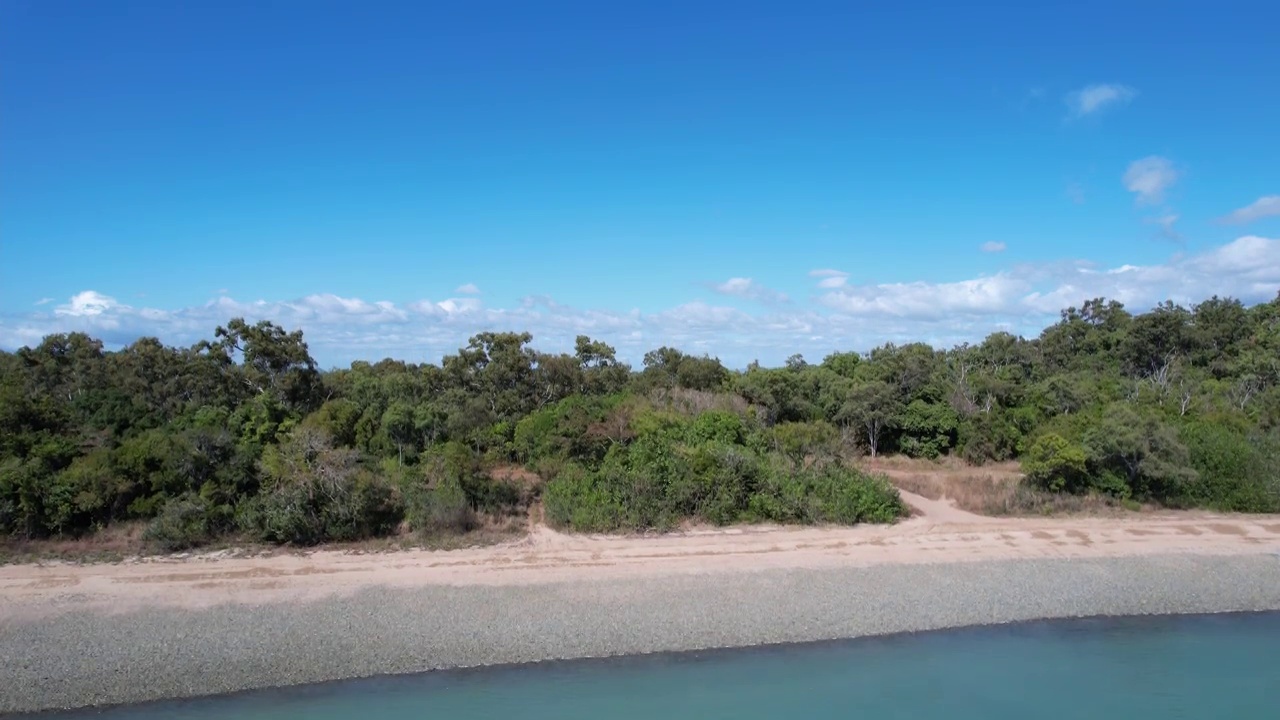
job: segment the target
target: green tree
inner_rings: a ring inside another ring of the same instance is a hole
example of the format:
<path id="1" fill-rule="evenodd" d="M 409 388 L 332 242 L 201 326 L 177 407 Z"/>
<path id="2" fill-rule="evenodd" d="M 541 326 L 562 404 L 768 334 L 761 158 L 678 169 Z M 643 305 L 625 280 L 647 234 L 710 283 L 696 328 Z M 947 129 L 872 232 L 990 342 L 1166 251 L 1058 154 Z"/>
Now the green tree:
<path id="1" fill-rule="evenodd" d="M 416 426 L 414 408 L 406 401 L 394 401 L 383 414 L 380 423 L 383 431 L 395 445 L 397 449 L 399 467 L 404 465 L 404 447 L 415 443 L 418 436 L 418 431 Z"/>
<path id="2" fill-rule="evenodd" d="M 922 400 L 914 400 L 901 411 L 899 423 L 899 446 L 903 453 L 913 457 L 937 458 L 954 446 L 958 428 L 958 419 L 953 409 L 946 403 L 928 403 Z"/>
<path id="3" fill-rule="evenodd" d="M 320 377 L 301 331 L 288 332 L 267 320 L 251 326 L 239 317 L 230 321 L 226 327 L 218 327 L 214 333 L 220 342 L 204 345 L 209 351 L 219 352 L 229 370 L 233 361 L 238 357 L 243 362 L 234 373 L 249 389 L 258 394 L 268 394 L 291 412 L 302 416 L 319 404 Z"/>
<path id="4" fill-rule="evenodd" d="M 1198 474 L 1191 468 L 1188 451 L 1179 439 L 1175 430 L 1151 414 L 1139 412 L 1127 404 L 1115 403 L 1107 408 L 1097 423 L 1087 431 L 1084 442 L 1097 478 L 1104 478 L 1109 474 L 1123 479 L 1125 490 L 1135 495 L 1159 500 L 1178 497 L 1184 485 L 1195 480 Z M 1114 490 L 1109 485 L 1103 489 Z"/>
<path id="5" fill-rule="evenodd" d="M 896 427 L 900 420 L 903 407 L 895 388 L 883 381 L 878 380 L 856 386 L 840 411 L 838 418 L 842 422 L 860 427 L 872 457 L 876 457 L 882 439 L 889 428 Z"/>
<path id="6" fill-rule="evenodd" d="M 593 340 L 586 335 L 578 335 L 575 341 L 575 356 L 581 369 L 586 393 L 596 395 L 606 395 L 621 391 L 630 379 L 630 367 L 616 359 L 616 352 L 613 347 L 603 342 Z"/>
<path id="7" fill-rule="evenodd" d="M 862 358 L 857 352 L 835 352 L 825 357 L 822 362 L 822 367 L 826 368 L 846 379 L 851 379 L 855 377 Z"/>

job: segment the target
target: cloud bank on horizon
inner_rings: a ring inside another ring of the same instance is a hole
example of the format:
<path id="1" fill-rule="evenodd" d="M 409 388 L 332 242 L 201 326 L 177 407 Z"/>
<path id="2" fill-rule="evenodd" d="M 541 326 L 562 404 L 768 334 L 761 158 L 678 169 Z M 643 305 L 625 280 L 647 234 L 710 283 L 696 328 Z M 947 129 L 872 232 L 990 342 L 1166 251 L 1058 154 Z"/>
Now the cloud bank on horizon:
<path id="1" fill-rule="evenodd" d="M 749 302 L 748 309 L 693 301 L 652 313 L 564 306 L 547 297 L 528 297 L 516 307 L 485 306 L 469 283 L 456 291 L 467 296 L 399 303 L 315 294 L 289 301 L 241 301 L 222 295 L 202 305 L 172 309 L 139 307 L 88 289 L 51 308 L 0 317 L 0 346 L 9 349 L 35 344 L 50 333 L 84 331 L 116 348 L 144 336 L 156 336 L 168 344 L 187 345 L 212 336 L 214 327 L 236 316 L 303 329 L 314 355 L 326 366 L 391 357 L 413 361 L 433 361 L 465 344 L 468 337 L 483 330 L 530 331 L 539 349 L 570 350 L 575 335 L 586 334 L 614 345 L 625 360 L 637 363 L 645 351 L 664 345 L 716 356 L 738 368 L 755 359 L 775 364 L 796 351 L 814 359 L 836 350 L 864 350 L 888 342 L 925 341 L 940 347 L 979 340 L 998 329 L 1030 336 L 1055 321 L 1061 310 L 1098 296 L 1118 300 L 1138 313 L 1168 299 L 1190 305 L 1215 295 L 1236 297 L 1249 304 L 1272 300 L 1280 290 L 1280 239 L 1248 235 L 1198 254 L 1176 254 L 1161 264 L 1104 268 L 1084 260 L 1016 264 L 994 274 L 951 282 L 852 283 L 848 271 L 827 267 L 808 272 L 814 291 L 806 301 L 784 302 L 787 296 L 753 279 L 735 278 L 707 285 L 715 292 Z"/>

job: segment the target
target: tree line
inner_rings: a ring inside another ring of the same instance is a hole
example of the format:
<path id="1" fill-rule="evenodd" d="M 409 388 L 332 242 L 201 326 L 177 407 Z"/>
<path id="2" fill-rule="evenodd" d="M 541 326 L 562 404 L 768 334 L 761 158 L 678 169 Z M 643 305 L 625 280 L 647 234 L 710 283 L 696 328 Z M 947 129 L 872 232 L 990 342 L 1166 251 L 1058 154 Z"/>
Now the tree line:
<path id="1" fill-rule="evenodd" d="M 952 454 L 973 463 L 1019 459 L 1028 483 L 1049 492 L 1103 494 L 1171 506 L 1280 512 L 1280 298 L 1251 307 L 1216 296 L 1188 309 L 1170 302 L 1135 316 L 1114 300 L 1091 299 L 1030 340 L 999 331 L 977 344 L 940 350 L 923 343 L 884 345 L 865 353 L 837 352 L 813 363 L 795 354 L 782 367 L 729 370 L 718 359 L 664 347 L 646 353 L 639 369 L 618 361 L 612 346 L 580 336 L 571 353 L 540 353 L 528 333 L 484 332 L 437 365 L 387 360 L 328 371 L 318 369 L 301 332 L 235 319 L 192 347 L 171 347 L 146 337 L 114 352 L 83 333 L 49 335 L 36 346 L 0 354 L 0 533 L 24 537 L 77 536 L 127 521 L 147 523 L 146 536 L 168 549 L 191 547 L 225 536 L 303 544 L 411 532 L 443 534 L 520 520 L 538 503 L 551 523 L 576 530 L 666 529 L 692 518 L 715 523 L 770 521 L 803 523 L 892 521 L 905 511 L 887 480 L 858 470 L 853 457 L 894 453 L 930 459 Z"/>

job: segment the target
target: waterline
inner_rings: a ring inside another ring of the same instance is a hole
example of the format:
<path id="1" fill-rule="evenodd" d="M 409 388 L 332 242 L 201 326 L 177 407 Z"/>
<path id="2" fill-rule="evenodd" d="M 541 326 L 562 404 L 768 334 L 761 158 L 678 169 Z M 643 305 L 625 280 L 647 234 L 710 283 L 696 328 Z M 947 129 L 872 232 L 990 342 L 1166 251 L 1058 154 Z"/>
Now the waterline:
<path id="1" fill-rule="evenodd" d="M 566 661 L 355 680 L 205 698 L 48 715 L 60 719 L 96 717 L 108 720 L 302 720 L 446 718 L 664 718 L 877 717 L 945 718 L 949 719 L 1120 717 L 1131 719 L 1177 717 L 1272 718 L 1275 684 L 1280 668 L 1273 638 L 1280 637 L 1280 612 L 1044 621 L 946 631 L 745 649 L 673 653 L 605 659 Z"/>

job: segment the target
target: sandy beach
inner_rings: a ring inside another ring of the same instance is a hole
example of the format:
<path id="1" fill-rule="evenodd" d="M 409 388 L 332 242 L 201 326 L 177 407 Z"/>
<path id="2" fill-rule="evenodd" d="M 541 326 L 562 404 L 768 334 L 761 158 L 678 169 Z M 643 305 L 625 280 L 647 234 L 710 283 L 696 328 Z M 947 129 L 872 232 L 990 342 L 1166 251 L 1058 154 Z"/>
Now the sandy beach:
<path id="1" fill-rule="evenodd" d="M 813 640 L 1053 617 L 1280 609 L 1280 517 L 1174 513 L 1112 518 L 995 519 L 962 513 L 946 503 L 903 493 L 922 514 L 895 525 L 846 528 L 733 528 L 648 537 L 571 536 L 538 527 L 526 538 L 497 546 L 465 550 L 354 554 L 331 551 L 252 557 L 216 554 L 87 565 L 52 563 L 0 567 L 0 712 L 112 704 L 371 675 L 499 663 Z"/>

